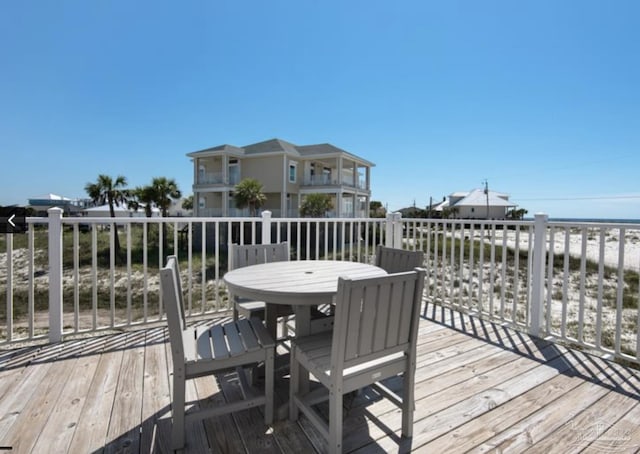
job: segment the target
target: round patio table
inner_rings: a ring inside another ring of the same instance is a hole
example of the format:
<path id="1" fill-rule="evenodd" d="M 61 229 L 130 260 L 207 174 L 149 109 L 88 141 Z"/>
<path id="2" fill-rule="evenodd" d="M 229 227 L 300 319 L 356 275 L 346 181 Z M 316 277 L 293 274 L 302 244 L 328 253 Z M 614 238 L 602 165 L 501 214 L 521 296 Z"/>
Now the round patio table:
<path id="1" fill-rule="evenodd" d="M 357 262 L 322 260 L 303 260 L 299 261 L 284 261 L 253 265 L 232 270 L 224 275 L 224 280 L 230 292 L 236 296 L 266 302 L 265 320 L 267 328 L 275 340 L 277 327 L 277 305 L 281 304 L 292 305 L 295 315 L 295 337 L 301 337 L 311 334 L 311 307 L 331 303 L 336 294 L 339 277 L 362 278 L 385 276 L 387 272 L 376 266 Z M 300 389 L 304 390 L 308 389 L 308 375 L 300 372 Z M 285 418 L 288 408 L 286 404 L 278 409 L 278 419 Z"/>

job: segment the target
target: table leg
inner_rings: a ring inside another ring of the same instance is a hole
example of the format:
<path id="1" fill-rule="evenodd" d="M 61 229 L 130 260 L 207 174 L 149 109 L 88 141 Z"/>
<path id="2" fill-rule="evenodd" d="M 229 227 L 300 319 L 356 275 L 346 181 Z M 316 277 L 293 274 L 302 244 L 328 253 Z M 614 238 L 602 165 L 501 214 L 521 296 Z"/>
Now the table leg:
<path id="1" fill-rule="evenodd" d="M 277 304 L 267 303 L 265 309 L 265 321 L 267 330 L 274 340 L 277 340 L 277 315 L 278 309 Z"/>
<path id="2" fill-rule="evenodd" d="M 308 305 L 298 305 L 294 307 L 295 315 L 295 333 L 296 337 L 303 337 L 311 334 L 311 307 Z M 296 363 L 295 367 L 299 367 L 299 389 L 301 394 L 306 394 L 309 390 L 309 373 Z"/>

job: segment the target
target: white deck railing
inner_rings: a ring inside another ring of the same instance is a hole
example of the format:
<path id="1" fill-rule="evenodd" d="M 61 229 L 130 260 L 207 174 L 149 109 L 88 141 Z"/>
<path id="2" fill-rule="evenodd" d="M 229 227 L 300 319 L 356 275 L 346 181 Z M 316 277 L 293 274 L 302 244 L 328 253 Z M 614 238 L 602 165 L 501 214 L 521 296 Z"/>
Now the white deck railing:
<path id="1" fill-rule="evenodd" d="M 64 335 L 126 327 L 161 321 L 163 316 L 157 273 L 168 254 L 177 254 L 182 264 L 186 311 L 191 316 L 229 311 L 227 293 L 222 278 L 227 269 L 226 252 L 229 243 L 290 242 L 293 260 L 326 258 L 372 262 L 376 244 L 425 250 L 426 283 L 424 299 L 434 307 L 441 306 L 475 314 L 491 321 L 507 324 L 528 332 L 639 363 L 640 287 L 640 224 L 615 224 L 551 222 L 542 214 L 533 221 L 506 221 L 402 219 L 399 214 L 388 215 L 387 219 L 274 218 L 266 211 L 261 218 L 68 218 L 53 208 L 48 218 L 29 218 L 27 235 L 4 235 L 5 254 L 0 254 L 0 298 L 7 302 L 0 314 L 0 344 L 21 340 L 44 339 L 56 342 Z M 116 230 L 122 253 L 116 255 Z"/>

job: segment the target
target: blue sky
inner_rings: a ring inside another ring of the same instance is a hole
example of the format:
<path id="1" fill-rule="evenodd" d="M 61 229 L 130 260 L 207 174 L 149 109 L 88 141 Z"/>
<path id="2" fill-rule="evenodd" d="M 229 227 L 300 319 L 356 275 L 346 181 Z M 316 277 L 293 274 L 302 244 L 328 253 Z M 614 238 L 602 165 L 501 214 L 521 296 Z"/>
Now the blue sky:
<path id="1" fill-rule="evenodd" d="M 131 186 L 148 184 L 154 176 L 174 177 L 185 194 L 190 194 L 193 170 L 185 153 L 225 143 L 241 146 L 276 137 L 298 144 L 330 143 L 377 163 L 372 173 L 372 199 L 382 201 L 391 210 L 415 204 L 422 207 L 450 193 L 479 187 L 486 178 L 491 189 L 508 193 L 521 208 L 557 217 L 640 219 L 640 2 L 567 0 L 407 1 L 218 0 L 173 2 L 159 1 L 32 1 L 0 2 L 0 149 L 3 159 L 0 174 L 0 204 L 23 204 L 31 197 L 51 192 L 69 197 L 84 197 L 84 186 L 102 173 L 127 176 Z"/>

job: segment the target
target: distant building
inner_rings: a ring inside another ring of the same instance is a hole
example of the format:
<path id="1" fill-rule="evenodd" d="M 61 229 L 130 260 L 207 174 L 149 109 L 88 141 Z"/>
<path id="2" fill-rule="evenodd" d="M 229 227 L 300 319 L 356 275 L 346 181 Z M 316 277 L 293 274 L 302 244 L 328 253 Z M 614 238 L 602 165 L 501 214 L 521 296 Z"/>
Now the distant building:
<path id="1" fill-rule="evenodd" d="M 249 216 L 248 210 L 237 209 L 233 196 L 234 186 L 246 178 L 254 178 L 262 183 L 267 200 L 262 209 L 271 211 L 274 217 L 299 217 L 299 208 L 306 195 L 316 193 L 328 194 L 332 201 L 333 209 L 328 215 L 332 217 L 368 217 L 370 196 L 370 170 L 375 164 L 330 144 L 323 144 L 299 146 L 279 139 L 273 139 L 241 147 L 226 144 L 186 154 L 193 160 L 194 176 L 194 216 Z"/>
<path id="2" fill-rule="evenodd" d="M 52 193 L 28 199 L 28 207 L 33 209 L 36 216 L 48 216 L 47 210 L 53 207 L 58 207 L 63 209 L 65 215 L 78 215 L 83 210 L 93 205 L 92 201 L 89 199 L 72 199 Z"/>
<path id="3" fill-rule="evenodd" d="M 114 204 L 114 211 L 115 217 L 146 217 L 145 206 L 141 205 L 138 210 L 134 210 L 125 206 L 118 204 Z M 89 217 L 111 217 L 109 204 L 99 206 L 91 207 L 83 210 L 83 215 Z M 151 210 L 152 214 L 152 217 L 160 217 L 161 214 L 159 209 L 153 206 Z"/>
<path id="4" fill-rule="evenodd" d="M 507 194 L 489 190 L 486 193 L 484 189 L 475 189 L 469 192 L 455 192 L 449 195 L 447 199 L 432 208 L 444 217 L 449 217 L 465 219 L 488 219 L 503 220 L 507 218 L 507 213 L 518 205 L 509 202 Z M 449 212 L 449 216 L 444 215 Z"/>

